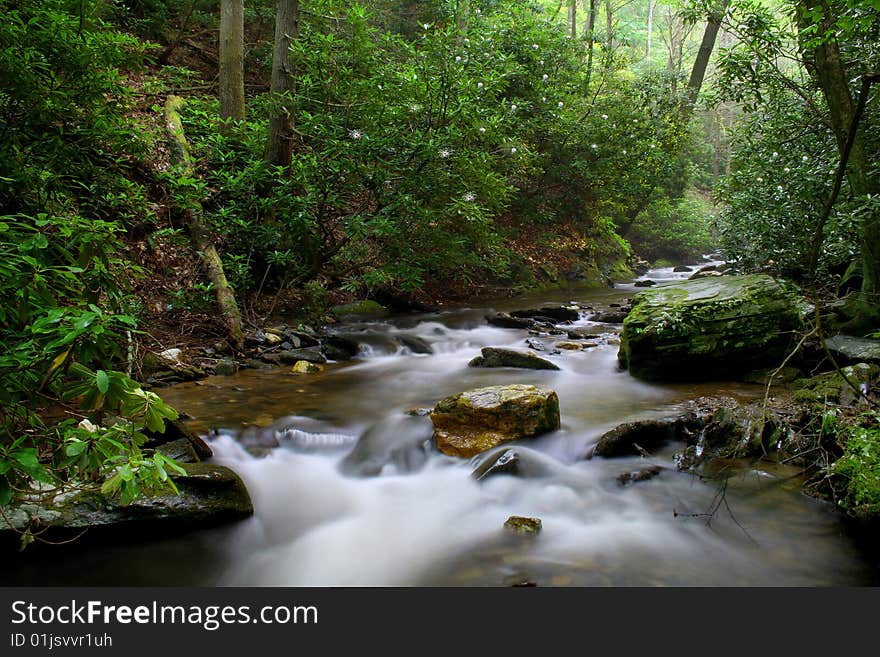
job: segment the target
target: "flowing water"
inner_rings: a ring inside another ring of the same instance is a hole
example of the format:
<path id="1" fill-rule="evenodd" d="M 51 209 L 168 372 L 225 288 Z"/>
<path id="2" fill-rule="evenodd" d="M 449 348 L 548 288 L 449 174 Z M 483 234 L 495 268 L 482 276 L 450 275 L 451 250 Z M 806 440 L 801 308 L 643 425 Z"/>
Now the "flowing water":
<path id="1" fill-rule="evenodd" d="M 725 394 L 747 400 L 760 394 L 759 386 L 723 382 L 695 385 L 663 385 L 642 383 L 617 368 L 617 326 L 581 320 L 575 326 L 595 329 L 597 346 L 584 350 L 542 354 L 560 366 L 560 371 L 467 368 L 482 346 L 552 345 L 555 339 L 487 325 L 486 313 L 562 301 L 598 308 L 621 302 L 637 290 L 632 284 L 606 289 L 561 290 L 500 302 L 490 307 L 346 323 L 335 330 L 363 345 L 355 361 L 329 364 L 321 374 L 295 375 L 282 368 L 246 371 L 162 390 L 163 398 L 193 416 L 192 427 L 206 435 L 211 428 L 215 461 L 233 467 L 245 480 L 254 501 L 255 517 L 232 526 L 144 544 L 88 550 L 61 563 L 23 563 L 6 576 L 8 583 L 363 586 L 495 586 L 530 583 L 542 586 L 810 586 L 875 584 L 876 571 L 827 505 L 802 495 L 796 469 L 767 463 L 743 464 L 725 484 L 676 471 L 672 460 L 677 444 L 648 458 L 584 459 L 600 434 L 621 422 L 673 413 L 682 402 L 699 396 Z M 558 391 L 563 427 L 552 433 L 516 446 L 526 462 L 525 476 L 497 475 L 478 481 L 471 475 L 475 464 L 427 449 L 432 429 L 428 418 L 405 415 L 407 409 L 430 407 L 443 397 L 469 388 L 504 383 L 536 384 Z M 510 515 L 541 517 L 543 530 L 533 537 L 513 534 L 502 527 Z M 658 477 L 623 487 L 616 476 L 651 465 L 664 467 Z M 406 338 L 418 338 L 430 346 L 430 354 L 412 353 Z M 648 272 L 654 281 L 688 277 L 666 269 Z M 277 448 L 258 447 L 269 439 L 281 442 Z"/>

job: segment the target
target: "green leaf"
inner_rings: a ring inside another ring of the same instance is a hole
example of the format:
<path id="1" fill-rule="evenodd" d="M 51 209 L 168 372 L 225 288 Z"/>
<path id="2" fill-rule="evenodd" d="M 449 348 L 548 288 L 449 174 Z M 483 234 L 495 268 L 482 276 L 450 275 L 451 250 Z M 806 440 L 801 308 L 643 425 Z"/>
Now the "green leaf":
<path id="1" fill-rule="evenodd" d="M 34 542 L 35 539 L 29 527 L 21 536 L 21 550 L 24 550 L 29 545 Z"/>
<path id="2" fill-rule="evenodd" d="M 111 495 L 115 493 L 121 486 L 123 481 L 118 472 L 110 478 L 106 480 L 103 484 L 101 488 L 101 492 L 106 495 Z"/>
<path id="3" fill-rule="evenodd" d="M 164 468 L 162 463 L 162 459 L 156 457 L 161 457 L 161 455 L 157 454 L 154 457 L 154 466 L 159 476 L 159 479 L 164 482 L 168 479 L 167 473 Z"/>
<path id="4" fill-rule="evenodd" d="M 36 448 L 22 448 L 12 453 L 11 455 L 21 466 L 28 467 L 38 467 L 39 463 Z"/>
<path id="5" fill-rule="evenodd" d="M 65 449 L 65 453 L 69 456 L 76 456 L 83 453 L 88 447 L 88 443 L 83 441 L 79 441 L 68 444 Z"/>
<path id="6" fill-rule="evenodd" d="M 97 370 L 96 375 L 96 381 L 97 387 L 101 394 L 106 394 L 109 388 L 109 378 L 106 372 L 102 370 Z"/>

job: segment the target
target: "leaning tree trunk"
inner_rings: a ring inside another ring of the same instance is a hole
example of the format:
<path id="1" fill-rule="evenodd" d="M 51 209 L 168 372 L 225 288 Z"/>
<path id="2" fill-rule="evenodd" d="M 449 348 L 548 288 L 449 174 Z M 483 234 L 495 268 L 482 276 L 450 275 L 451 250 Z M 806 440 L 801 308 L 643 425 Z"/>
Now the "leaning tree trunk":
<path id="1" fill-rule="evenodd" d="M 686 119 L 690 118 L 705 76 L 720 26 L 730 4 L 731 0 L 721 0 L 719 4 L 713 9 L 708 17 L 707 23 L 696 59 L 693 66 L 687 89 Z"/>
<path id="2" fill-rule="evenodd" d="M 295 90 L 295 81 L 291 51 L 291 44 L 298 38 L 299 22 L 299 0 L 278 0 L 277 4 L 275 38 L 271 81 L 272 107 L 270 111 L 266 157 L 266 161 L 270 164 L 280 166 L 289 166 L 292 159 L 293 137 L 293 98 Z"/>
<path id="3" fill-rule="evenodd" d="M 829 5 L 823 0 L 805 0 L 797 13 L 799 29 L 817 45 L 803 48 L 807 67 L 818 83 L 828 106 L 832 128 L 852 195 L 863 196 L 880 192 L 878 178 L 870 173 L 871 163 L 858 127 L 860 115 L 859 104 L 850 92 L 849 81 L 858 76 L 845 68 L 837 39 L 836 21 Z M 862 292 L 865 303 L 874 306 L 880 293 L 880 219 L 875 215 L 867 216 L 861 224 L 860 241 L 862 272 Z M 863 75 L 862 104 L 866 100 L 873 74 L 867 78 Z"/>
<path id="4" fill-rule="evenodd" d="M 221 259 L 201 219 L 201 203 L 197 200 L 192 200 L 182 209 L 184 221 L 190 234 L 191 243 L 206 268 L 208 277 L 214 288 L 217 305 L 226 324 L 230 343 L 237 349 L 241 349 L 243 345 L 243 334 L 241 314 L 231 287 L 226 279 Z M 165 122 L 173 159 L 175 164 L 187 178 L 192 178 L 195 174 L 179 113 L 184 101 L 180 97 L 169 95 L 164 106 Z"/>
<path id="5" fill-rule="evenodd" d="M 230 121 L 239 121 L 245 119 L 244 88 L 244 31 L 243 0 L 221 0 L 220 36 L 219 43 L 219 84 L 220 116 L 226 126 Z"/>

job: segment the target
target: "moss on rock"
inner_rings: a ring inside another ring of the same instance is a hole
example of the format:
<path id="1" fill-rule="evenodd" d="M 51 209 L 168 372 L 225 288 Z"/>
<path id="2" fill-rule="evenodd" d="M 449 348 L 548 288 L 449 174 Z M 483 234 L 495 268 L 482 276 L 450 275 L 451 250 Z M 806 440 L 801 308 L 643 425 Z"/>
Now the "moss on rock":
<path id="1" fill-rule="evenodd" d="M 658 286 L 634 296 L 632 310 L 624 321 L 618 357 L 622 366 L 628 368 L 634 376 L 651 380 L 698 380 L 738 374 L 782 361 L 793 341 L 795 330 L 801 327 L 804 305 L 790 289 L 766 275 L 755 274 L 700 279 Z"/>
<path id="2" fill-rule="evenodd" d="M 57 493 L 52 497 L 35 495 L 14 506 L 6 508 L 6 518 L 0 518 L 0 539 L 37 525 L 48 540 L 63 539 L 87 530 L 111 537 L 140 537 L 159 538 L 192 530 L 206 528 L 244 519 L 252 515 L 254 511 L 249 493 L 240 477 L 228 467 L 202 463 L 183 463 L 186 474 L 173 477 L 180 493 L 144 494 L 127 506 L 95 489 L 77 490 Z"/>
<path id="3" fill-rule="evenodd" d="M 880 367 L 873 364 L 859 363 L 842 368 L 840 372 L 834 371 L 807 378 L 798 379 L 795 383 L 795 399 L 800 402 L 816 405 L 835 404 L 846 406 L 851 404 L 861 398 L 861 394 L 848 383 L 847 379 L 856 386 L 869 385 L 880 377 Z"/>

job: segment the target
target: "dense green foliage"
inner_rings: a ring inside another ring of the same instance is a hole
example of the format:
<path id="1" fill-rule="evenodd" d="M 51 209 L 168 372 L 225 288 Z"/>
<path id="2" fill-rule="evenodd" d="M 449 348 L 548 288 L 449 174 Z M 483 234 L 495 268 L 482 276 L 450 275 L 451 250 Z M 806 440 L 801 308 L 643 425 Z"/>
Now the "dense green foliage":
<path id="1" fill-rule="evenodd" d="M 859 425 L 846 427 L 843 432 L 844 454 L 833 464 L 832 473 L 843 477 L 845 481 L 844 494 L 840 504 L 855 513 L 861 515 L 875 514 L 880 512 L 880 425 L 876 414 L 868 414 Z"/>
<path id="2" fill-rule="evenodd" d="M 293 94 L 287 99 L 269 94 L 275 2 L 247 2 L 247 119 L 221 127 L 215 87 L 217 4 L 203 0 L 0 0 L 0 393 L 0 506 L 36 483 L 90 482 L 128 502 L 147 487 L 170 486 L 169 461 L 143 448 L 147 436 L 177 414 L 129 376 L 137 367 L 132 350 L 144 308 L 130 290 L 137 279 L 161 274 L 130 262 L 139 242 L 187 250 L 183 214 L 198 214 L 219 249 L 226 275 L 239 296 L 294 289 L 304 311 L 317 316 L 340 294 L 450 292 L 462 284 L 524 286 L 558 265 L 601 274 L 633 256 L 687 261 L 713 249 L 720 234 L 726 255 L 745 269 L 761 269 L 800 280 L 843 281 L 859 277 L 878 215 L 880 121 L 875 89 L 860 120 L 858 148 L 837 202 L 823 215 L 838 169 L 842 141 L 833 128 L 835 104 L 809 56 L 828 43 L 829 24 L 839 45 L 852 99 L 858 97 L 860 76 L 879 65 L 877 1 L 833 0 L 775 6 L 751 0 L 735 3 L 727 22 L 712 94 L 703 95 L 694 121 L 686 97 L 687 68 L 711 2 L 601 3 L 605 13 L 587 34 L 582 11 L 572 35 L 561 4 L 537 0 L 310 2 L 302 13 L 291 51 Z M 182 122 L 197 165 L 192 176 L 171 165 L 160 122 L 161 106 L 169 93 L 186 96 Z M 290 167 L 266 164 L 269 116 L 280 106 L 289 107 L 295 135 Z M 171 309 L 206 310 L 215 302 L 202 272 L 188 272 L 190 282 L 160 300 Z M 851 445 L 871 442 L 869 431 Z M 815 272 L 811 255 L 821 245 Z"/>
<path id="3" fill-rule="evenodd" d="M 253 97 L 246 121 L 233 136 L 217 134 L 213 102 L 190 101 L 186 129 L 202 161 L 205 188 L 213 191 L 206 206 L 215 230 L 225 237 L 224 261 L 239 288 L 299 283 L 321 275 L 351 291 L 391 287 L 414 290 L 429 280 L 475 280 L 508 277 L 517 258 L 507 243 L 527 226 L 538 226 L 538 239 L 552 245 L 563 225 L 574 227 L 581 256 L 591 262 L 623 260 L 629 247 L 617 234 L 631 225 L 652 202 L 680 193 L 677 162 L 687 131 L 677 122 L 679 102 L 668 75 L 648 74 L 635 77 L 624 70 L 605 69 L 586 94 L 583 43 L 570 40 L 548 15 L 524 3 L 500 2 L 474 8 L 465 28 L 442 10 L 412 34 L 383 30 L 383 18 L 361 6 L 329 1 L 303 18 L 293 55 L 297 67 L 294 123 L 297 137 L 292 169 L 271 169 L 262 162 L 268 97 Z"/>
<path id="4" fill-rule="evenodd" d="M 732 23 L 738 40 L 719 54 L 720 74 L 716 81 L 716 97 L 739 102 L 748 112 L 737 127 L 731 174 L 718 191 L 725 208 L 722 214 L 722 239 L 726 254 L 749 267 L 758 267 L 804 281 L 815 274 L 820 281 L 836 283 L 858 262 L 864 225 L 878 222 L 878 196 L 854 191 L 846 181 L 826 223 L 821 224 L 823 210 L 830 197 L 841 156 L 829 116 L 829 107 L 815 78 L 815 65 L 799 60 L 795 54 L 809 51 L 827 38 L 817 36 L 816 25 L 822 16 L 814 13 L 807 14 L 816 22 L 807 27 L 794 25 L 794 3 L 787 4 L 785 12 L 775 12 L 753 1 L 738 4 Z M 880 60 L 876 38 L 880 17 L 876 4 L 839 0 L 825 5 L 839 36 L 837 41 L 853 99 L 858 98 L 862 73 L 875 70 Z M 880 117 L 875 90 L 859 125 L 859 137 L 866 145 L 868 160 L 875 162 L 867 176 L 876 179 L 880 140 Z M 809 271 L 811 248 L 818 232 L 822 246 L 816 272 Z M 850 161 L 850 174 L 861 165 Z"/>
<path id="5" fill-rule="evenodd" d="M 121 237 L 126 219 L 144 216 L 144 192 L 123 173 L 139 146 L 126 115 L 128 93 L 119 68 L 135 65 L 144 50 L 139 41 L 107 29 L 97 13 L 102 3 L 41 1 L 2 2 L 4 19 L 0 25 L 0 208 L 0 403 L 0 505 L 28 489 L 31 480 L 51 485 L 109 478 L 110 486 L 129 502 L 139 489 L 168 481 L 163 456 L 145 456 L 140 448 L 146 440 L 143 429 L 164 431 L 164 418 L 176 418 L 176 412 L 115 368 L 122 364 L 126 334 L 135 328 L 136 319 L 125 311 L 129 301 L 125 284 L 137 271 L 124 260 Z M 62 419 L 48 423 L 45 412 L 64 408 Z"/>

